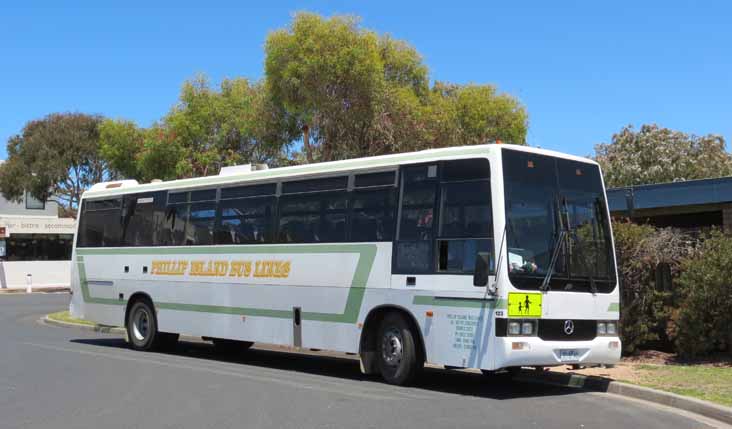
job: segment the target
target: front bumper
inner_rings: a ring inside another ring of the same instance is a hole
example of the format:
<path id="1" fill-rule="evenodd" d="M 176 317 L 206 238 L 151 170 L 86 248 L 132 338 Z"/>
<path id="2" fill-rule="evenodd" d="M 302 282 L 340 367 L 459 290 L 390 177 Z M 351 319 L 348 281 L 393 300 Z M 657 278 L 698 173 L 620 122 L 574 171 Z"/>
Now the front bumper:
<path id="1" fill-rule="evenodd" d="M 496 369 L 519 366 L 552 366 L 577 364 L 582 365 L 597 365 L 604 364 L 609 365 L 617 363 L 620 359 L 621 353 L 621 340 L 617 337 L 597 337 L 593 340 L 583 341 L 544 341 L 537 337 L 500 337 L 496 338 L 497 343 L 495 348 L 496 352 L 494 363 Z"/>

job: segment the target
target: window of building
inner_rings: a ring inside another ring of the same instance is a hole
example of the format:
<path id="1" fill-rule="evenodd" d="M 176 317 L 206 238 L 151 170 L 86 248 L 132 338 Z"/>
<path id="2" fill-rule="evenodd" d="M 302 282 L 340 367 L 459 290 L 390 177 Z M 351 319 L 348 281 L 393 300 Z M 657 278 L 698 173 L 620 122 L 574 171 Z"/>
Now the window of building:
<path id="1" fill-rule="evenodd" d="M 71 259 L 73 236 L 72 234 L 13 234 L 5 240 L 6 250 L 6 254 L 3 260 L 10 261 L 62 261 Z"/>
<path id="2" fill-rule="evenodd" d="M 40 200 L 34 197 L 30 192 L 26 191 L 24 197 L 25 205 L 26 209 L 35 210 L 45 210 L 45 201 Z"/>

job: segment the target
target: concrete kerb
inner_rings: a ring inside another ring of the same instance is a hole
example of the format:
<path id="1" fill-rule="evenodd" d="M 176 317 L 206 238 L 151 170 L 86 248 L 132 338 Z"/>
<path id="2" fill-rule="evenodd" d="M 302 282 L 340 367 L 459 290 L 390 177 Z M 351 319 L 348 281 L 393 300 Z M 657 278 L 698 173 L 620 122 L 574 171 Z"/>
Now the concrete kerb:
<path id="1" fill-rule="evenodd" d="M 42 317 L 41 322 L 48 325 L 63 327 L 70 327 L 77 328 L 82 330 L 95 332 L 106 333 L 110 333 L 117 334 L 126 335 L 126 331 L 124 328 L 118 327 L 95 325 L 89 325 L 70 322 L 61 321 L 52 319 L 47 316 Z"/>
<path id="2" fill-rule="evenodd" d="M 517 381 L 546 384 L 614 394 L 647 401 L 687 411 L 728 424 L 732 424 L 732 408 L 693 398 L 683 396 L 650 388 L 610 380 L 605 378 L 553 372 L 543 372 L 539 373 L 524 370 L 513 378 Z M 54 320 L 45 315 L 40 322 L 50 325 L 62 327 L 72 327 L 94 332 L 118 334 L 126 337 L 126 329 L 119 327 L 88 325 Z M 316 354 L 311 351 L 286 347 L 265 347 L 263 349 L 306 352 L 308 354 Z M 185 339 L 200 341 L 199 337 L 186 337 Z"/>
<path id="3" fill-rule="evenodd" d="M 706 401 L 679 395 L 654 389 L 611 380 L 605 378 L 552 372 L 533 373 L 528 371 L 524 371 L 514 378 L 520 381 L 547 384 L 581 389 L 591 391 L 604 392 L 651 402 L 687 411 L 728 424 L 732 424 L 732 407 L 727 407 Z"/>

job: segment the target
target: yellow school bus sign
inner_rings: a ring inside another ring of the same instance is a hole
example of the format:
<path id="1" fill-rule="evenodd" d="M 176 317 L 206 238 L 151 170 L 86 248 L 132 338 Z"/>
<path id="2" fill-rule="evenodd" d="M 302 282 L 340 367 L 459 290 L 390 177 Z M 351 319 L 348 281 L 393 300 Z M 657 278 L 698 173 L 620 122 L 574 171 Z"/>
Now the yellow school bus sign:
<path id="1" fill-rule="evenodd" d="M 508 317 L 514 317 L 537 318 L 542 316 L 542 293 L 508 293 Z"/>

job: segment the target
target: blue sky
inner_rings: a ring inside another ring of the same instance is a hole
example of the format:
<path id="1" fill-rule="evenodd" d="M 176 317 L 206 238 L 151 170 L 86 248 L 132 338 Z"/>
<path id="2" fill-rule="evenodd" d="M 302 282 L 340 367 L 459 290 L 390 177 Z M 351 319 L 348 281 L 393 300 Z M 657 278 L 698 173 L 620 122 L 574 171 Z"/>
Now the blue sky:
<path id="1" fill-rule="evenodd" d="M 267 32 L 287 25 L 293 12 L 304 9 L 327 15 L 347 13 L 361 16 L 364 26 L 409 41 L 420 51 L 431 71 L 431 79 L 463 83 L 490 83 L 522 100 L 530 114 L 529 144 L 581 155 L 592 154 L 594 144 L 607 141 L 625 124 L 652 123 L 696 134 L 716 133 L 732 140 L 732 2 L 715 1 L 693 2 L 672 1 L 555 2 L 539 1 L 417 2 L 395 1 L 343 2 L 339 1 L 189 2 L 110 2 L 98 1 L 13 2 L 0 10 L 0 157 L 5 157 L 5 143 L 11 135 L 19 133 L 26 121 L 59 111 L 78 111 L 131 119 L 146 127 L 164 115 L 175 101 L 183 81 L 202 71 L 215 81 L 234 76 L 263 77 L 263 45 Z"/>

